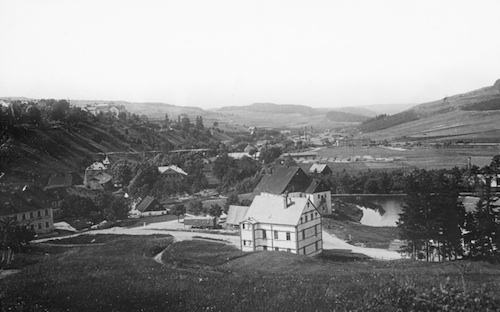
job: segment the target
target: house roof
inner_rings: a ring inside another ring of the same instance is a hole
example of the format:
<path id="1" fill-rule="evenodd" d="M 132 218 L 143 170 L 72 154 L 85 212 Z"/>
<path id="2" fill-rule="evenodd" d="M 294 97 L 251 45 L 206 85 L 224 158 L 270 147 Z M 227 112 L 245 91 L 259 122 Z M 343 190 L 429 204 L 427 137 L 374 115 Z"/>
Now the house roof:
<path id="1" fill-rule="evenodd" d="M 230 205 L 229 208 L 226 221 L 227 224 L 231 224 L 236 225 L 243 221 L 247 212 L 249 207 L 247 206 L 242 206 Z"/>
<path id="2" fill-rule="evenodd" d="M 135 209 L 141 212 L 145 212 L 152 204 L 161 204 L 153 197 L 148 195 L 137 205 Z"/>
<path id="3" fill-rule="evenodd" d="M 43 193 L 38 194 L 38 192 L 35 192 L 25 187 L 24 191 L 20 190 L 16 191 L 0 191 L 0 216 L 5 216 L 19 213 L 35 211 L 36 210 L 42 209 L 47 206 L 43 203 L 50 198 L 50 197 Z"/>
<path id="4" fill-rule="evenodd" d="M 319 180 L 313 179 L 307 189 L 306 189 L 305 193 L 310 194 L 312 194 L 320 192 L 330 191 L 330 190 L 327 185 L 323 182 Z"/>
<path id="5" fill-rule="evenodd" d="M 106 166 L 101 162 L 95 162 L 88 167 L 86 168 L 89 170 L 105 170 L 106 168 Z"/>
<path id="6" fill-rule="evenodd" d="M 101 162 L 105 165 L 109 165 L 110 163 L 109 157 L 107 155 L 104 160 Z"/>
<path id="7" fill-rule="evenodd" d="M 307 198 L 274 196 L 262 196 L 260 195 L 255 197 L 245 216 L 245 220 L 256 221 L 260 223 L 266 223 L 286 225 L 291 225 L 295 226 L 299 223 L 301 216 L 307 204 L 312 205 Z M 285 204 L 287 200 L 291 202 L 287 205 Z"/>
<path id="8" fill-rule="evenodd" d="M 306 175 L 300 167 L 288 167 L 282 166 L 280 167 L 276 167 L 274 172 L 272 174 L 264 176 L 260 182 L 255 189 L 255 192 L 260 193 L 264 192 L 278 195 L 287 192 L 305 192 L 308 188 L 311 183 L 311 179 Z"/>
<path id="9" fill-rule="evenodd" d="M 328 169 L 328 165 L 326 164 L 318 164 L 316 163 L 312 165 L 309 170 L 310 173 L 315 173 L 313 172 L 322 173 L 327 167 Z"/>
<path id="10" fill-rule="evenodd" d="M 74 173 L 58 173 L 52 174 L 49 178 L 47 186 L 47 188 L 69 187 L 73 185 L 82 184 L 83 182 L 81 178 L 77 173 L 73 172 Z"/>
<path id="11" fill-rule="evenodd" d="M 93 176 L 92 179 L 96 181 L 100 184 L 104 184 L 110 181 L 113 177 L 110 175 L 104 172 L 102 172 Z"/>
<path id="12" fill-rule="evenodd" d="M 185 171 L 178 167 L 174 165 L 170 165 L 172 166 L 162 166 L 158 167 L 160 174 L 163 174 L 169 171 L 173 171 L 180 174 L 188 176 L 186 175 L 188 175 Z"/>

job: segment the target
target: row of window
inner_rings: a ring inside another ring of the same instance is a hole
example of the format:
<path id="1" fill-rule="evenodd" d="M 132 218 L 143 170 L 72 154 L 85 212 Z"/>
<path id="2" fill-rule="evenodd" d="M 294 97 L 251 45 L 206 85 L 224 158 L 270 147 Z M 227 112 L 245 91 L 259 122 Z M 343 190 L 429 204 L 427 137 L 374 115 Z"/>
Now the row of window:
<path id="1" fill-rule="evenodd" d="M 315 219 L 316 218 L 318 218 L 318 212 L 311 212 L 308 214 L 304 214 L 301 218 L 301 223 L 303 223 L 308 222 L 309 216 L 311 221 Z"/>
<path id="2" fill-rule="evenodd" d="M 21 220 L 27 220 L 26 212 L 21 215 Z M 39 210 L 37 212 L 37 218 L 43 217 L 42 216 L 42 212 L 43 211 Z M 29 219 L 34 219 L 34 212 L 30 212 L 29 215 Z M 45 209 L 44 214 L 44 216 L 48 216 L 49 214 L 49 210 L 47 209 Z M 17 220 L 18 220 L 18 215 L 14 215 L 14 219 Z"/>
<path id="3" fill-rule="evenodd" d="M 37 229 L 39 230 L 43 229 L 43 225 L 42 223 L 38 223 L 37 225 Z M 45 228 L 50 228 L 50 224 L 49 222 L 45 222 Z M 31 224 L 30 227 L 31 230 L 35 230 L 35 225 L 33 224 Z"/>
<path id="4" fill-rule="evenodd" d="M 262 230 L 262 237 L 263 239 L 267 239 L 267 234 L 266 230 Z M 279 238 L 279 233 L 278 231 L 274 231 L 274 239 L 278 240 Z M 286 232 L 286 240 L 291 240 L 291 234 L 290 232 Z"/>

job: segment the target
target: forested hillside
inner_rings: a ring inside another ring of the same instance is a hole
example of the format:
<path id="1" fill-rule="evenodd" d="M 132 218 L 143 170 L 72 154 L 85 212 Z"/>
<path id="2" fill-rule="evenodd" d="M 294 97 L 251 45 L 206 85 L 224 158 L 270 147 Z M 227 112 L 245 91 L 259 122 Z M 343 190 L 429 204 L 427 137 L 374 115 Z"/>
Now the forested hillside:
<path id="1" fill-rule="evenodd" d="M 166 152 L 176 148 L 204 148 L 217 145 L 219 141 L 229 139 L 222 131 L 216 128 L 204 128 L 202 117 L 196 118 L 196 124 L 192 122 L 187 115 L 178 116 L 158 122 L 149 122 L 134 114 L 124 114 L 117 118 L 110 114 L 100 114 L 95 116 L 78 107 L 72 106 L 65 100 L 41 100 L 36 102 L 16 101 L 2 107 L 0 111 L 0 172 L 12 173 L 3 178 L 14 177 L 22 181 L 36 180 L 41 176 L 47 176 L 54 172 L 81 171 L 92 162 L 101 159 L 104 154 L 114 155 L 133 161 L 142 161 L 145 152 L 158 151 Z"/>

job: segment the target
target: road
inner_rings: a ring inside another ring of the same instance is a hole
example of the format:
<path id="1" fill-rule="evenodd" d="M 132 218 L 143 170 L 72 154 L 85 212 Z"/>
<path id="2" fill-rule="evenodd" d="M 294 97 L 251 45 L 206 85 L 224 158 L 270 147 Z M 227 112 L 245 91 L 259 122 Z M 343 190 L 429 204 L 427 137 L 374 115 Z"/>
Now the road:
<path id="1" fill-rule="evenodd" d="M 111 234 L 136 235 L 146 235 L 165 234 L 172 235 L 176 241 L 192 240 L 199 238 L 204 238 L 221 241 L 235 246 L 240 248 L 240 241 L 239 236 L 198 232 L 181 231 L 185 229 L 183 223 L 180 223 L 176 220 L 148 224 L 141 227 L 129 228 L 115 227 L 107 229 L 89 231 L 81 234 L 76 234 L 72 236 L 78 235 Z M 340 249 L 344 250 L 349 249 L 353 252 L 363 254 L 375 259 L 384 260 L 391 260 L 400 259 L 401 255 L 397 252 L 383 249 L 359 247 L 351 245 L 329 233 L 323 231 L 323 249 L 329 250 Z M 34 241 L 41 242 L 54 239 L 62 239 L 66 237 L 59 237 Z M 229 233 L 232 231 L 226 231 Z"/>

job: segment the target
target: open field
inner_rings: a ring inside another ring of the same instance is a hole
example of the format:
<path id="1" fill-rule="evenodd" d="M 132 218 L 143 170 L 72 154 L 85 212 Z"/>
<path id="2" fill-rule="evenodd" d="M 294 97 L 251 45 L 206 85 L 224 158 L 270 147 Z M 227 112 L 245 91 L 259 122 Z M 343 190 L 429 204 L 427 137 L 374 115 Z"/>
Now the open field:
<path id="1" fill-rule="evenodd" d="M 375 227 L 363 225 L 357 222 L 346 220 L 340 221 L 336 218 L 323 218 L 323 227 L 325 231 L 333 235 L 352 244 L 362 244 L 367 247 L 374 248 L 388 249 L 391 241 L 395 239 L 399 239 L 399 229 L 396 227 Z"/>
<path id="2" fill-rule="evenodd" d="M 380 147 L 342 147 L 338 148 L 323 148 L 317 151 L 318 158 L 325 157 L 349 157 L 369 155 L 374 157 L 391 158 L 399 158 L 403 159 L 385 163 L 367 162 L 335 163 L 330 163 L 333 171 L 340 171 L 345 168 L 346 170 L 391 169 L 419 168 L 424 169 L 438 169 L 445 168 L 462 167 L 466 166 L 468 157 L 483 157 L 490 160 L 500 152 L 497 148 L 489 147 L 461 148 L 457 147 L 453 148 L 416 147 L 405 151 L 394 150 Z"/>
<path id="3" fill-rule="evenodd" d="M 407 308 L 411 305 L 418 310 L 442 310 L 446 303 L 450 309 L 461 307 L 467 311 L 496 311 L 500 306 L 500 297 L 497 291 L 500 286 L 500 266 L 486 263 L 469 263 L 471 270 L 461 276 L 459 267 L 467 264 L 462 262 L 446 263 L 430 263 L 406 261 L 373 261 L 339 262 L 331 261 L 328 255 L 313 258 L 280 252 L 265 252 L 243 253 L 234 247 L 215 242 L 197 241 L 172 242 L 170 236 L 120 236 L 116 239 L 99 238 L 105 245 L 89 247 L 35 247 L 31 262 L 26 264 L 20 272 L 0 279 L 0 286 L 3 292 L 3 309 L 14 311 L 26 310 L 33 311 L 394 311 L 398 308 Z M 166 248 L 159 264 L 153 257 Z"/>

